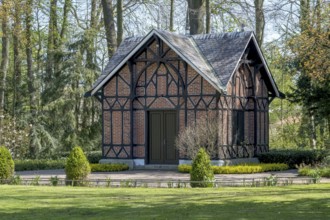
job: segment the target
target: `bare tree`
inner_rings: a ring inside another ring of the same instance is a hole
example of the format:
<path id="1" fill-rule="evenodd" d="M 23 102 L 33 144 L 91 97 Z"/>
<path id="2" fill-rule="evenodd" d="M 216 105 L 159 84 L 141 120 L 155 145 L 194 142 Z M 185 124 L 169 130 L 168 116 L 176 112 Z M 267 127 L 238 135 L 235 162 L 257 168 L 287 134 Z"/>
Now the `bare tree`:
<path id="1" fill-rule="evenodd" d="M 122 41 L 123 37 L 123 4 L 122 0 L 117 0 L 117 45 L 119 46 Z"/>
<path id="2" fill-rule="evenodd" d="M 206 5 L 205 3 L 206 11 L 206 33 L 210 33 L 211 19 L 211 13 L 210 0 L 206 0 Z"/>
<path id="3" fill-rule="evenodd" d="M 112 0 L 102 0 L 103 13 L 104 25 L 106 33 L 107 46 L 108 52 L 108 56 L 111 57 L 116 49 L 117 48 L 116 41 L 116 35 L 114 17 Z"/>
<path id="4" fill-rule="evenodd" d="M 176 140 L 176 146 L 180 153 L 190 158 L 194 158 L 198 152 L 201 147 L 205 148 L 207 152 L 211 158 L 216 156 L 218 152 L 217 151 L 218 132 L 219 126 L 217 117 L 206 117 L 206 116 L 199 119 L 195 122 L 183 129 L 179 134 Z"/>
<path id="5" fill-rule="evenodd" d="M 259 45 L 261 46 L 263 42 L 264 31 L 265 27 L 265 19 L 263 5 L 264 4 L 264 0 L 254 0 L 255 14 L 255 26 L 256 38 Z"/>
<path id="6" fill-rule="evenodd" d="M 202 34 L 204 31 L 204 23 L 205 9 L 204 0 L 187 0 L 188 2 L 188 10 L 190 33 L 191 35 L 198 34 Z"/>

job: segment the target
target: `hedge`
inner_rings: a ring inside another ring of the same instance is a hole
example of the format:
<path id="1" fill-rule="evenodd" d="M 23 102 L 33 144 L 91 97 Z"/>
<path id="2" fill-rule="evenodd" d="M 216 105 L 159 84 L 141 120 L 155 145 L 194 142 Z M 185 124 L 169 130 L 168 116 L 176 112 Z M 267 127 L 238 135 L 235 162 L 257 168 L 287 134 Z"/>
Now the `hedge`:
<path id="1" fill-rule="evenodd" d="M 87 152 L 85 153 L 87 158 L 89 162 L 89 163 L 94 164 L 100 163 L 99 162 L 102 158 L 102 152 L 100 151 L 89 151 L 91 152 Z"/>
<path id="2" fill-rule="evenodd" d="M 300 165 L 302 164 L 311 165 L 315 165 L 321 163 L 326 157 L 326 156 L 330 153 L 324 150 L 300 150 L 296 149 L 294 150 L 275 150 L 257 155 L 258 158 L 261 163 L 284 163 L 288 164 L 289 168 L 295 168 Z"/>
<path id="3" fill-rule="evenodd" d="M 125 164 L 90 164 L 91 166 L 91 171 L 94 172 L 113 172 L 124 171 L 129 169 L 129 166 Z"/>
<path id="4" fill-rule="evenodd" d="M 213 169 L 214 174 L 245 174 L 258 173 L 272 171 L 281 171 L 289 169 L 288 165 L 287 165 L 283 163 L 276 163 L 274 164 L 247 164 L 228 166 L 212 166 L 212 171 Z M 191 170 L 191 165 L 179 165 L 178 167 L 178 171 L 182 173 L 189 173 Z"/>
<path id="5" fill-rule="evenodd" d="M 326 177 L 330 178 L 330 167 L 317 167 L 313 168 L 313 167 L 306 166 L 306 167 L 299 168 L 298 173 L 299 176 L 304 176 L 315 177 L 317 176 L 322 177 Z"/>
<path id="6" fill-rule="evenodd" d="M 15 160 L 15 171 L 22 171 L 41 170 L 62 169 L 66 168 L 65 167 L 66 160 L 63 159 L 57 160 L 37 159 L 33 160 Z M 93 164 L 90 164 L 92 173 L 93 172 L 114 172 L 127 170 L 129 169 L 128 165 L 120 164 L 97 164 L 91 163 Z"/>
<path id="7" fill-rule="evenodd" d="M 63 159 L 55 160 L 41 159 L 38 159 L 34 160 L 15 160 L 15 171 L 22 171 L 37 170 L 64 169 L 65 167 L 65 162 L 67 162 Z"/>

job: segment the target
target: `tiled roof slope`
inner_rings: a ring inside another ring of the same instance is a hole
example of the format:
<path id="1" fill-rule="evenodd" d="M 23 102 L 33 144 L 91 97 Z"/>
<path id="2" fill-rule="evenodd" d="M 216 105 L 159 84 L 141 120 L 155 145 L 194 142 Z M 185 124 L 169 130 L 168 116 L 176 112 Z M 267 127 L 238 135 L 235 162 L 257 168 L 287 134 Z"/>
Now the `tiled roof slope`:
<path id="1" fill-rule="evenodd" d="M 249 41 L 253 32 L 233 32 L 235 33 L 214 34 L 200 35 L 196 35 L 192 36 L 201 51 L 214 70 L 223 87 L 225 87 L 230 79 L 231 75 L 235 70 L 237 65 L 240 60 Z"/>
<path id="2" fill-rule="evenodd" d="M 149 39 L 154 35 L 158 36 L 174 50 L 183 59 L 199 73 L 217 89 L 224 92 L 231 76 L 235 71 L 247 45 L 250 41 L 253 34 L 252 32 L 241 32 L 218 34 L 210 34 L 186 36 L 160 30 L 152 30 L 147 36 L 143 37 L 126 38 L 121 44 L 116 52 L 111 58 L 103 72 L 94 84 L 91 90 L 85 94 L 88 95 L 94 95 L 115 73 L 129 58 L 133 56 L 136 51 Z"/>
<path id="3" fill-rule="evenodd" d="M 92 87 L 92 90 L 98 86 L 108 74 L 109 74 L 114 70 L 116 66 L 120 64 L 121 61 L 125 59 L 125 58 L 132 49 L 136 47 L 139 42 L 144 38 L 142 37 L 129 37 L 131 38 L 126 38 L 120 45 L 117 50 L 111 58 L 100 76 L 99 77 L 95 82 Z"/>

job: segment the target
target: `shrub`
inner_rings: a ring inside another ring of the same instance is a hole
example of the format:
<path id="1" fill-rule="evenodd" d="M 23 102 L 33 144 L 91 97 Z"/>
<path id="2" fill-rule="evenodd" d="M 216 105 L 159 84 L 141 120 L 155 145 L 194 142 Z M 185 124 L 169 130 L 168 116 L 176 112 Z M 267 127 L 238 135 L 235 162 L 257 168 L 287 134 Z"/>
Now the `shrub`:
<path id="1" fill-rule="evenodd" d="M 65 167 L 65 159 L 57 160 L 40 159 L 36 159 L 34 160 L 15 160 L 15 171 L 22 171 L 35 170 L 39 170 L 64 169 Z"/>
<path id="2" fill-rule="evenodd" d="M 14 162 L 11 155 L 9 151 L 6 147 L 2 146 L 0 146 L 0 182 L 2 182 L 9 179 L 13 176 L 14 172 L 14 166 L 15 168 Z"/>
<path id="3" fill-rule="evenodd" d="M 65 172 L 66 174 L 67 184 L 75 185 L 79 185 L 87 178 L 91 171 L 91 169 L 88 161 L 81 147 L 75 146 L 72 150 L 69 156 L 66 161 Z"/>
<path id="4" fill-rule="evenodd" d="M 217 150 L 218 129 L 219 125 L 218 123 L 218 119 L 214 117 L 202 117 L 197 121 L 189 125 L 180 132 L 176 139 L 176 147 L 179 151 L 181 155 L 187 156 L 189 158 L 195 158 L 201 146 L 205 147 L 205 149 L 209 156 L 213 157 L 217 155 Z"/>
<path id="5" fill-rule="evenodd" d="M 100 151 L 91 151 L 87 153 L 86 152 L 86 156 L 89 162 L 89 163 L 94 164 L 100 163 L 99 162 L 102 158 L 102 152 Z"/>
<path id="6" fill-rule="evenodd" d="M 57 186 L 58 185 L 60 180 L 59 180 L 58 176 L 53 176 L 55 177 L 51 176 L 49 182 L 50 180 L 51 185 L 53 186 Z"/>
<path id="7" fill-rule="evenodd" d="M 194 159 L 192 164 L 192 168 L 190 174 L 191 187 L 211 187 L 213 186 L 214 176 L 212 168 L 211 168 L 209 155 L 207 153 L 204 148 L 200 148 L 200 149 L 198 153 Z"/>
<path id="8" fill-rule="evenodd" d="M 129 170 L 129 166 L 125 164 L 90 164 L 92 173 L 93 172 L 115 172 Z"/>
<path id="9" fill-rule="evenodd" d="M 324 160 L 327 155 L 327 152 L 323 150 L 273 150 L 273 151 L 262 153 L 256 156 L 258 157 L 260 162 L 263 163 L 284 163 L 288 164 L 290 168 L 294 168 L 302 164 L 310 165 L 314 165 L 320 163 Z"/>
<path id="10" fill-rule="evenodd" d="M 280 171 L 289 169 L 288 165 L 283 163 L 281 164 L 247 164 L 228 166 L 212 166 L 212 171 L 213 169 L 214 174 L 247 174 L 264 172 L 273 171 Z M 178 171 L 182 173 L 189 173 L 191 170 L 192 166 L 190 165 L 179 165 L 178 167 Z"/>
<path id="11" fill-rule="evenodd" d="M 190 173 L 191 171 L 191 165 L 183 164 L 178 166 L 178 171 L 182 173 Z"/>
<path id="12" fill-rule="evenodd" d="M 14 176 L 13 176 L 10 181 L 10 184 L 14 185 L 18 185 L 22 184 L 22 178 L 18 175 Z"/>
<path id="13" fill-rule="evenodd" d="M 321 177 L 326 177 L 330 178 L 330 167 L 314 167 L 307 166 L 303 167 L 300 167 L 298 170 L 298 175 L 303 176 L 307 176 L 315 178 L 315 176 L 319 175 Z"/>

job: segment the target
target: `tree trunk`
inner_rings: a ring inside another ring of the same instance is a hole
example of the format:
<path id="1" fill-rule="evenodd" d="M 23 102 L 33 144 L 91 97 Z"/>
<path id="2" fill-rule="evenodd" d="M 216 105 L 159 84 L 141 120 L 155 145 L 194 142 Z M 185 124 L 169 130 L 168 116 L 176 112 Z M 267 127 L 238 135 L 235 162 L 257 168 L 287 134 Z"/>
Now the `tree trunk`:
<path id="1" fill-rule="evenodd" d="M 299 20 L 301 32 L 307 31 L 310 24 L 310 14 L 309 16 L 310 10 L 310 0 L 300 0 L 300 18 Z"/>
<path id="2" fill-rule="evenodd" d="M 57 32 L 57 18 L 56 14 L 57 10 L 57 0 L 51 0 L 50 3 L 49 27 L 48 33 L 47 52 L 46 72 L 45 82 L 45 86 L 46 90 L 51 82 L 51 81 L 54 76 L 55 55 L 55 40 Z"/>
<path id="3" fill-rule="evenodd" d="M 112 56 L 117 47 L 116 42 L 116 35 L 113 10 L 112 0 L 102 0 L 103 13 L 104 21 L 104 28 L 105 26 L 107 45 L 109 59 Z"/>
<path id="4" fill-rule="evenodd" d="M 31 34 L 32 22 L 33 18 L 32 11 L 33 0 L 28 0 L 26 4 L 26 16 L 25 20 L 26 24 L 26 53 L 27 69 L 29 100 L 30 112 L 31 116 L 30 123 L 31 126 L 30 131 L 30 143 L 29 150 L 31 158 L 35 158 L 36 156 L 36 147 L 34 144 L 34 137 L 33 128 L 35 124 L 36 111 L 37 109 L 35 89 L 34 85 L 35 79 L 32 68 L 33 68 L 32 53 L 32 42 L 31 38 L 32 32 Z"/>
<path id="5" fill-rule="evenodd" d="M 321 0 L 317 0 L 316 5 L 316 10 L 315 8 L 316 12 L 316 23 L 317 31 L 320 32 L 321 30 Z"/>
<path id="6" fill-rule="evenodd" d="M 202 34 L 204 31 L 204 19 L 205 11 L 204 0 L 188 0 L 189 17 L 190 33 L 191 35 L 198 34 Z"/>
<path id="7" fill-rule="evenodd" d="M 0 75 L 0 130 L 2 131 L 3 118 L 4 114 L 5 104 L 5 96 L 6 82 L 9 59 L 9 47 L 8 26 L 8 12 L 6 8 L 7 1 L 2 1 L 2 44 L 1 42 L 2 48 L 1 54 Z M 0 145 L 2 142 L 2 136 L 3 136 L 0 132 Z"/>
<path id="8" fill-rule="evenodd" d="M 210 5 L 210 0 L 206 0 L 206 33 L 210 33 L 210 28 L 211 30 L 210 26 L 211 24 L 210 20 L 211 16 Z"/>
<path id="9" fill-rule="evenodd" d="M 169 29 L 172 33 L 174 30 L 174 0 L 171 0 L 170 3 L 170 24 Z"/>
<path id="10" fill-rule="evenodd" d="M 66 31 L 67 31 L 68 21 L 68 13 L 71 7 L 71 0 L 65 0 L 63 11 L 63 18 L 61 31 L 60 36 L 60 41 L 61 39 L 60 45 L 62 44 L 65 37 Z"/>
<path id="11" fill-rule="evenodd" d="M 310 115 L 311 131 L 311 148 L 316 149 L 317 147 L 317 139 L 316 130 L 315 119 L 314 112 L 312 111 L 310 111 Z"/>
<path id="12" fill-rule="evenodd" d="M 21 6 L 20 1 L 13 3 L 15 4 L 14 13 L 14 23 L 13 44 L 14 66 L 14 67 L 13 88 L 14 86 L 13 97 L 13 106 L 12 113 L 14 117 L 18 111 L 20 111 L 22 105 L 21 100 L 22 97 L 21 92 L 22 87 L 21 84 L 22 79 L 21 64 L 21 57 L 20 50 L 21 40 L 20 36 L 21 32 L 21 17 L 20 19 L 21 11 Z"/>
<path id="13" fill-rule="evenodd" d="M 117 0 L 117 45 L 119 46 L 122 41 L 123 37 L 123 4 L 122 0 Z"/>
<path id="14" fill-rule="evenodd" d="M 255 24 L 256 38 L 259 45 L 260 46 L 261 46 L 263 42 L 263 39 L 265 24 L 264 10 L 263 8 L 264 0 L 254 0 L 255 10 Z"/>

